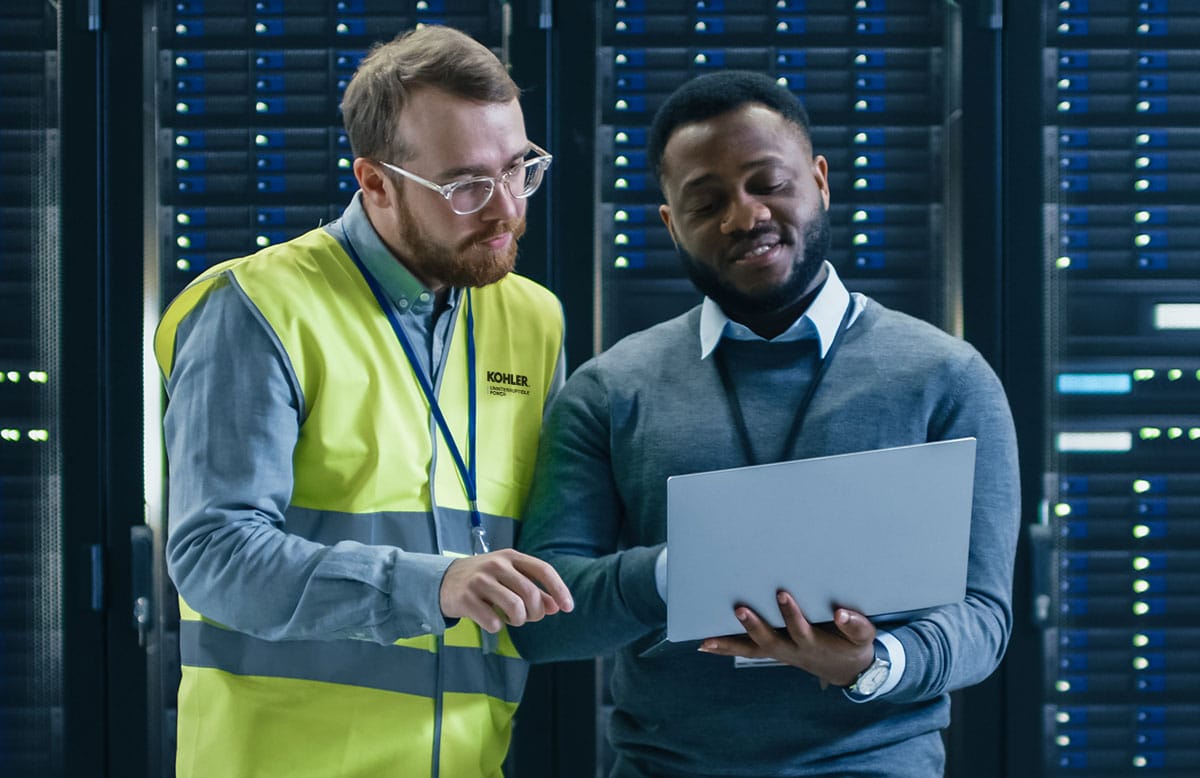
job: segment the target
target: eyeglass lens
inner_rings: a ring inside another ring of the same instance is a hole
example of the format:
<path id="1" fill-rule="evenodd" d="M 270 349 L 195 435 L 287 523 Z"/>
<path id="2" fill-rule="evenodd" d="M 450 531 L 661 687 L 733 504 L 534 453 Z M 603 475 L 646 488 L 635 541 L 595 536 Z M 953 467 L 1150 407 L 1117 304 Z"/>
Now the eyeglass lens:
<path id="1" fill-rule="evenodd" d="M 482 209 L 492 197 L 496 180 L 488 178 L 465 183 L 455 188 L 450 197 L 450 205 L 459 214 L 468 214 Z M 545 166 L 541 159 L 524 161 L 522 170 L 514 170 L 504 178 L 510 193 L 516 198 L 526 198 L 533 194 L 539 187 L 543 177 Z"/>

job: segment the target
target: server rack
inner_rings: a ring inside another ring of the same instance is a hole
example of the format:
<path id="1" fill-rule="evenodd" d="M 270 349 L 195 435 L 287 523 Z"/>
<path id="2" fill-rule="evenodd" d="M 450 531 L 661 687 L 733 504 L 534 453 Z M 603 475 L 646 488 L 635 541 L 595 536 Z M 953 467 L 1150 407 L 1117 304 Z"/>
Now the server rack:
<path id="1" fill-rule="evenodd" d="M 59 381 L 58 328 L 53 325 L 59 301 L 54 289 L 59 265 L 52 218 L 57 201 L 56 181 L 48 180 L 56 145 L 57 66 L 56 19 L 38 2 L 21 2 L 0 9 L 0 771 L 6 774 L 61 773 L 64 730 L 63 596 L 63 548 L 57 512 L 61 499 L 57 486 L 61 473 L 61 439 L 54 418 Z"/>
<path id="2" fill-rule="evenodd" d="M 1196 186 L 1200 181 L 1200 89 L 1195 78 L 1200 58 L 1189 43 L 1200 29 L 1200 7 L 1164 0 L 1124 3 L 1093 0 L 1044 3 L 1040 39 L 1043 43 L 1044 275 L 1047 292 L 1045 454 L 1041 524 L 1036 527 L 1035 610 L 1043 631 L 1042 746 L 1045 775 L 1111 776 L 1136 774 L 1195 775 L 1200 769 L 1200 748 L 1195 741 L 1200 712 L 1195 703 L 1200 680 L 1192 661 L 1200 647 L 1200 535 L 1195 526 L 1200 506 L 1200 302 Z"/>
<path id="3" fill-rule="evenodd" d="M 800 1 L 613 0 L 599 4 L 595 29 L 561 18 L 564 39 L 595 41 L 594 59 L 563 55 L 575 73 L 595 73 L 595 101 L 582 106 L 575 96 L 565 94 L 563 115 L 591 115 L 594 127 L 570 126 L 560 134 L 569 138 L 588 133 L 588 141 L 566 147 L 576 165 L 591 165 L 590 174 L 578 176 L 591 186 L 591 198 L 577 201 L 575 207 L 595 209 L 591 225 L 571 216 L 573 191 L 558 198 L 567 204 L 559 216 L 576 240 L 558 250 L 577 254 L 581 235 L 591 235 L 594 260 L 589 280 L 578 274 L 564 278 L 561 292 L 574 323 L 574 364 L 631 332 L 679 314 L 699 302 L 656 211 L 661 198 L 645 152 L 646 130 L 654 112 L 669 92 L 689 77 L 721 69 L 755 70 L 772 75 L 795 92 L 810 110 L 814 151 L 829 158 L 834 263 L 851 288 L 959 334 L 971 322 L 962 305 L 962 283 L 988 286 L 977 277 L 998 273 L 998 225 L 986 224 L 963 236 L 964 202 L 996 212 L 998 172 L 985 168 L 999 142 L 998 109 L 974 99 L 965 118 L 959 84 L 964 33 L 974 45 L 975 84 L 986 100 L 998 101 L 997 35 L 999 8 L 972 2 L 967 15 L 954 4 L 921 0 Z M 1001 774 L 1003 746 L 988 736 L 971 737 L 959 731 L 950 735 L 951 773 L 958 758 L 964 775 Z M 605 774 L 612 758 L 604 734 L 611 709 L 605 660 L 597 667 L 596 775 Z M 959 176 L 964 126 L 974 133 L 986 164 L 975 177 L 976 190 L 964 193 Z M 980 731 L 994 732 L 999 710 L 980 715 L 974 702 L 958 698 L 955 708 Z M 963 246 L 973 251 L 976 279 L 962 278 Z M 578 354 L 580 328 L 592 335 L 589 351 Z M 591 773 L 593 765 L 579 762 L 561 775 Z M 987 767 L 972 766 L 971 749 L 987 756 Z M 989 690 L 983 703 L 1002 702 L 1003 690 Z M 989 358 L 1000 346 L 998 341 L 979 346 Z M 577 308 L 590 303 L 591 321 L 582 321 Z"/>
<path id="4" fill-rule="evenodd" d="M 945 4 L 923 0 L 861 0 L 855 3 L 815 0 L 712 2 L 688 0 L 618 0 L 601 4 L 597 55 L 596 224 L 601 287 L 598 346 L 608 346 L 624 335 L 684 311 L 700 299 L 685 276 L 669 236 L 658 217 L 659 191 L 645 154 L 646 130 L 654 112 L 676 85 L 696 75 L 725 68 L 768 73 L 799 96 L 811 114 L 814 152 L 829 159 L 831 197 L 830 218 L 835 237 L 831 260 L 851 286 L 891 306 L 942 325 L 955 313 L 945 289 L 947 259 L 944 158 L 949 98 L 945 91 L 947 30 Z"/>
<path id="5" fill-rule="evenodd" d="M 141 75 L 138 57 L 113 58 L 121 35 L 136 37 L 137 26 L 123 27 L 127 6 L 102 15 L 89 3 L 13 0 L 0 11 L 0 307 L 0 573 L 0 773 L 55 776 L 96 772 L 135 776 L 145 773 L 143 662 L 129 608 L 130 527 L 141 522 L 141 447 L 123 434 L 139 426 L 138 350 L 140 278 L 140 233 L 116 225 L 122 183 L 139 177 L 106 176 L 106 164 L 119 171 L 140 146 L 136 139 L 125 143 L 124 121 L 141 119 L 137 92 L 116 94 L 109 86 Z"/>
<path id="6" fill-rule="evenodd" d="M 155 114 L 147 129 L 149 149 L 145 193 L 147 234 L 153 236 L 146 258 L 148 334 L 162 308 L 197 274 L 219 262 L 283 242 L 338 217 L 358 187 L 351 169 L 353 158 L 339 108 L 342 93 L 368 47 L 424 24 L 441 24 L 461 29 L 506 58 L 512 14 L 507 2 L 484 0 L 158 0 L 149 4 L 143 27 L 151 45 L 144 58 L 153 77 L 146 87 Z M 155 657 L 150 681 L 155 699 L 151 729 L 160 738 L 154 752 L 162 755 L 161 774 L 173 774 L 178 676 L 178 597 L 166 576 L 162 550 L 166 526 L 165 473 L 160 429 L 161 385 L 155 365 L 146 366 L 147 449 L 152 453 L 147 502 L 156 556 L 152 565 Z"/>

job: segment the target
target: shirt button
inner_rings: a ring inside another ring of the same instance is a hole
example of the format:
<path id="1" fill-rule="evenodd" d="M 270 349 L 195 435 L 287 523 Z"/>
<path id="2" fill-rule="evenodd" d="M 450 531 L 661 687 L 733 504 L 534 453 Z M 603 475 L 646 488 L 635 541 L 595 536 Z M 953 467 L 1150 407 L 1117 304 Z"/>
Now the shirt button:
<path id="1" fill-rule="evenodd" d="M 401 298 L 398 303 L 398 306 L 403 309 L 408 307 L 409 303 L 408 299 Z"/>
<path id="2" fill-rule="evenodd" d="M 426 292 L 422 292 L 419 297 L 420 301 L 426 302 L 430 299 L 430 295 Z"/>
<path id="3" fill-rule="evenodd" d="M 430 624 L 424 622 L 420 624 L 420 628 L 427 633 L 432 632 L 432 628 Z"/>

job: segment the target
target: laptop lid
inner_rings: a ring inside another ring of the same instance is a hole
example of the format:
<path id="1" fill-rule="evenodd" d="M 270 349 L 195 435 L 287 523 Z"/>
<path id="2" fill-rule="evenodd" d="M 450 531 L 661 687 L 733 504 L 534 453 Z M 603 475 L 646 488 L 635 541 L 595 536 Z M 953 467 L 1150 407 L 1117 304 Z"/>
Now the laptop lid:
<path id="1" fill-rule="evenodd" d="M 955 602 L 964 598 L 974 476 L 975 438 L 962 438 L 872 451 L 668 477 L 667 640 L 672 643 L 745 632 L 732 613 L 735 605 L 746 604 L 774 627 L 784 627 L 776 600 L 778 589 L 790 591 L 810 622 L 831 621 L 834 607 L 852 608 L 878 621 Z"/>

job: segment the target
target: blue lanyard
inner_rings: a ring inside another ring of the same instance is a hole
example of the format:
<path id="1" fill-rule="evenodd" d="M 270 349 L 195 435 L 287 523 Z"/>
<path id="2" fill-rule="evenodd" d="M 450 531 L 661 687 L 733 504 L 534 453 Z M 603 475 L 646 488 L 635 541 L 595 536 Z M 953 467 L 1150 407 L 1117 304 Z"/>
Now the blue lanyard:
<path id="1" fill-rule="evenodd" d="M 434 389 L 396 315 L 395 309 L 372 274 L 368 272 L 353 246 L 343 224 L 339 224 L 349 254 L 363 276 L 390 324 L 406 356 L 430 407 L 431 412 L 451 454 L 460 477 L 469 506 L 473 553 L 477 554 L 489 552 L 487 536 L 477 504 L 476 471 L 476 390 L 474 322 L 471 293 L 469 288 L 465 290 L 466 300 L 468 403 L 468 431 L 469 459 L 464 459 L 458 447 L 438 402 Z"/>

